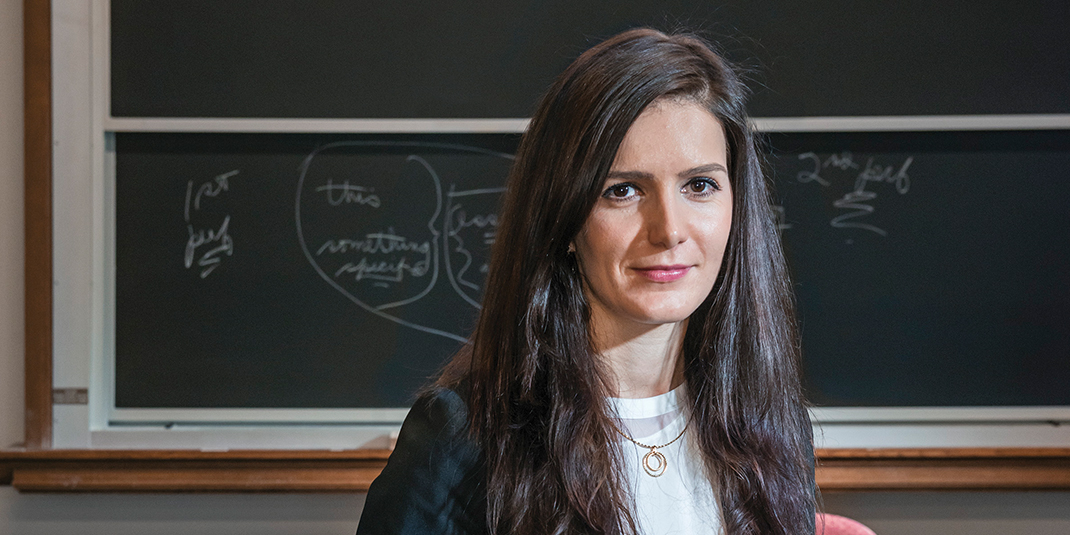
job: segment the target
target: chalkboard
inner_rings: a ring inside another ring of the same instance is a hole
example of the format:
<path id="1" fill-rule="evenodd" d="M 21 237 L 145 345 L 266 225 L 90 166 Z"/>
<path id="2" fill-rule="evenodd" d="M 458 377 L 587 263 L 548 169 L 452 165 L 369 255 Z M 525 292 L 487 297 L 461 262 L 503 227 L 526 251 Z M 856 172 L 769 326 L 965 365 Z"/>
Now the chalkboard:
<path id="1" fill-rule="evenodd" d="M 411 394 L 459 348 L 476 316 L 489 245 L 493 240 L 498 201 L 517 136 L 377 136 L 154 134 L 117 134 L 117 150 L 116 407 L 407 407 Z"/>
<path id="2" fill-rule="evenodd" d="M 751 115 L 762 117 L 1070 113 L 1070 4 L 1059 0 L 1012 3 L 998 1 L 936 2 L 929 0 L 836 1 L 800 0 L 727 1 L 669 0 L 634 2 L 599 0 L 528 2 L 452 2 L 192 0 L 111 0 L 110 107 L 115 117 L 453 118 L 527 118 L 537 98 L 573 58 L 594 43 L 627 28 L 646 24 L 669 30 L 681 25 L 697 29 L 720 44 L 729 58 L 749 69 L 754 90 Z"/>
<path id="3" fill-rule="evenodd" d="M 812 401 L 831 406 L 931 406 L 1070 405 L 1070 180 L 1070 131 L 1044 132 L 941 132 L 772 135 L 777 186 L 782 200 L 783 234 L 795 280 L 801 318 L 805 374 Z"/>
<path id="4" fill-rule="evenodd" d="M 116 407 L 407 407 L 413 393 L 459 347 L 476 317 L 488 245 L 493 242 L 498 199 L 517 139 L 516 135 L 353 135 L 117 133 L 116 140 Z M 1070 176 L 1070 131 L 770 134 L 768 168 L 777 185 L 777 209 L 799 300 L 807 390 L 816 403 L 840 406 L 917 406 L 1070 405 Z"/>

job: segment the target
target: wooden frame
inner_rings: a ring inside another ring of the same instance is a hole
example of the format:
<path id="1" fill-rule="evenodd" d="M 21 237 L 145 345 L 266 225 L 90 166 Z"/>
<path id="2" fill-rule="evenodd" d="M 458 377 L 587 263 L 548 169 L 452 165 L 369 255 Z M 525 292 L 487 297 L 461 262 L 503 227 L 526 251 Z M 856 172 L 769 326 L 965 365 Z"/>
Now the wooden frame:
<path id="1" fill-rule="evenodd" d="M 1070 448 L 973 448 L 935 449 L 817 449 L 818 466 L 816 477 L 819 488 L 826 491 L 921 490 L 1070 490 Z"/>
<path id="2" fill-rule="evenodd" d="M 10 483 L 20 491 L 73 492 L 100 491 L 165 492 L 365 492 L 385 464 L 391 450 L 307 451 L 266 450 L 221 452 L 138 450 L 131 451 L 87 450 L 59 450 L 55 451 L 0 452 L 0 483 Z M 897 490 L 1070 490 L 1070 448 L 1045 448 L 1037 449 L 882 449 L 876 450 L 818 449 L 817 483 L 823 492 Z"/>
<path id="3" fill-rule="evenodd" d="M 51 13 L 49 0 L 24 0 L 25 150 L 25 312 L 26 426 L 24 451 L 0 451 L 0 484 L 10 484 L 23 491 L 266 491 L 363 492 L 385 464 L 390 450 L 310 451 L 236 451 L 224 452 L 137 450 L 52 450 L 52 189 Z M 1070 490 L 1070 447 L 1038 449 L 826 449 L 818 451 L 817 483 L 825 491 L 893 490 Z"/>
<path id="4" fill-rule="evenodd" d="M 57 491 L 218 492 L 364 492 L 385 465 L 390 450 L 367 449 L 340 452 L 276 450 L 211 452 L 193 450 L 177 451 L 142 450 L 67 450 L 0 453 L 0 483 L 9 483 L 21 491 Z"/>
<path id="5" fill-rule="evenodd" d="M 28 449 L 48 449 L 52 441 L 52 189 L 52 109 L 51 76 L 51 13 L 49 0 L 24 0 L 24 140 L 25 198 L 24 202 L 25 242 L 25 444 Z"/>

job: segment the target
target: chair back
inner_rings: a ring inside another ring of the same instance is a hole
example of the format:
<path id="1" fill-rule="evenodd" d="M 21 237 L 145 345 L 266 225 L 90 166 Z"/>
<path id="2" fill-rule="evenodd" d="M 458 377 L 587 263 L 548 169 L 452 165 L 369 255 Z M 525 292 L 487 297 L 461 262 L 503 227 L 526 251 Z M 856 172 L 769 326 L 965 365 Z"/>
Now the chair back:
<path id="1" fill-rule="evenodd" d="M 838 515 L 823 513 L 816 514 L 816 535 L 876 535 L 874 531 L 858 521 Z"/>

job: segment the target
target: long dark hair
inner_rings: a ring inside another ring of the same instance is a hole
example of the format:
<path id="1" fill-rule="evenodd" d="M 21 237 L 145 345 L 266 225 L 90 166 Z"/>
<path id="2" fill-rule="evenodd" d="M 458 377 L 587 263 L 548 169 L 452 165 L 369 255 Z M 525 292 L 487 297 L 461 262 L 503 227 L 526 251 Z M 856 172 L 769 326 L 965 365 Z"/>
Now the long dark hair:
<path id="1" fill-rule="evenodd" d="M 633 507 L 620 470 L 622 454 L 607 411 L 607 370 L 593 350 L 589 329 L 589 312 L 579 271 L 567 248 L 590 214 L 627 130 L 644 109 L 659 98 L 679 98 L 705 106 L 722 124 L 726 133 L 733 200 L 733 222 L 719 278 L 707 299 L 692 316 L 684 339 L 684 375 L 691 420 L 689 431 L 701 450 L 727 533 L 813 533 L 814 505 L 811 432 L 798 380 L 798 346 L 792 294 L 763 174 L 744 107 L 747 91 L 732 68 L 699 38 L 641 29 L 621 33 L 585 52 L 557 80 L 542 99 L 521 142 L 507 187 L 480 316 L 469 346 L 450 363 L 438 384 L 465 388 L 473 437 L 483 449 L 487 470 L 487 522 L 491 533 L 634 533 Z"/>

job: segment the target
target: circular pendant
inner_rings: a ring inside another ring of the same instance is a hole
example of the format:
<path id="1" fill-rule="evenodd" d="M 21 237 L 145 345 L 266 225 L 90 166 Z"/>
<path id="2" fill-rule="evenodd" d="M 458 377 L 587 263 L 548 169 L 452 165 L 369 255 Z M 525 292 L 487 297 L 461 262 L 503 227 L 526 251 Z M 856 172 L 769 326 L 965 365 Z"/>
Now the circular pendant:
<path id="1" fill-rule="evenodd" d="M 645 471 L 652 477 L 658 477 L 664 473 L 667 463 L 665 456 L 660 452 L 653 448 L 642 458 L 642 464 Z"/>

